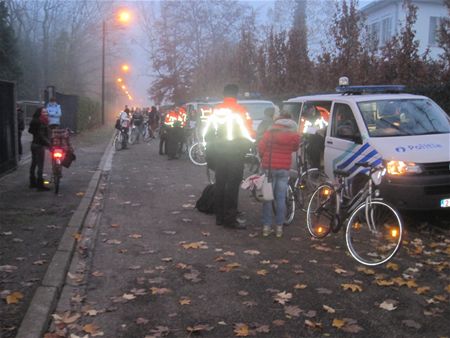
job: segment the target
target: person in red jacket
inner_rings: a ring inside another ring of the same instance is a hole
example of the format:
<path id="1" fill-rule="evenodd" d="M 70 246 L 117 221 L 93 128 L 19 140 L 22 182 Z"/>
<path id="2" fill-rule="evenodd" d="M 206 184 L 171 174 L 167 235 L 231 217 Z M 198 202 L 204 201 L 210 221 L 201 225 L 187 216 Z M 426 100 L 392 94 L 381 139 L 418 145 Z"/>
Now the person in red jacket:
<path id="1" fill-rule="evenodd" d="M 297 130 L 297 125 L 291 118 L 290 114 L 282 114 L 264 134 L 258 145 L 260 156 L 262 160 L 262 167 L 267 175 L 271 178 L 272 182 L 276 207 L 275 215 L 276 237 L 282 237 L 283 231 L 283 224 L 285 219 L 286 209 L 286 203 L 285 201 L 287 192 L 291 163 L 292 153 L 298 150 L 300 139 Z M 272 232 L 273 212 L 272 201 L 263 202 L 262 212 L 263 234 L 264 238 Z"/>

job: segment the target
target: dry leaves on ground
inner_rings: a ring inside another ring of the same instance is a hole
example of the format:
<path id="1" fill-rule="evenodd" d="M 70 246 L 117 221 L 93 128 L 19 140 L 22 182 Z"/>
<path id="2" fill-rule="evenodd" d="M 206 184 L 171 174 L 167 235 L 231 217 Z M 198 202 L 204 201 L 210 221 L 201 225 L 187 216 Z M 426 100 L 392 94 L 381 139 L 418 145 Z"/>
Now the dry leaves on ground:
<path id="1" fill-rule="evenodd" d="M 357 284 L 345 283 L 344 283 L 340 286 L 345 290 L 351 290 L 353 292 L 362 292 L 362 290 L 363 290 L 361 286 Z"/>

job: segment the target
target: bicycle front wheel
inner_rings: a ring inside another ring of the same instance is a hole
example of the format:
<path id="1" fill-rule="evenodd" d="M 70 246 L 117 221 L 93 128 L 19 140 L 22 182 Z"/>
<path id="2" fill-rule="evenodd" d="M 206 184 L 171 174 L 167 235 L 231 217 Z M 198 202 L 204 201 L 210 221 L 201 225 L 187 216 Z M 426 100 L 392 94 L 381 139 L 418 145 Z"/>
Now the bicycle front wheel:
<path id="1" fill-rule="evenodd" d="M 114 146 L 116 151 L 117 151 L 121 150 L 122 146 L 122 137 L 121 133 L 118 133 L 114 139 Z"/>
<path id="2" fill-rule="evenodd" d="M 199 166 L 203 166 L 206 165 L 205 146 L 201 143 L 197 142 L 190 147 L 189 152 L 189 157 L 192 163 Z"/>
<path id="3" fill-rule="evenodd" d="M 309 201 L 306 213 L 307 227 L 310 234 L 316 238 L 322 238 L 329 234 L 332 228 L 332 224 L 335 220 L 336 206 L 336 198 L 337 198 L 335 189 L 330 184 L 325 184 L 320 186 L 313 192 Z"/>
<path id="4" fill-rule="evenodd" d="M 312 194 L 321 184 L 325 183 L 326 179 L 326 175 L 322 171 L 317 168 L 311 168 L 306 171 L 296 180 L 295 185 L 296 196 L 298 203 L 298 208 L 306 212 L 309 200 Z"/>
<path id="5" fill-rule="evenodd" d="M 403 233 L 403 222 L 398 211 L 383 201 L 373 201 L 367 204 L 363 203 L 356 208 L 349 217 L 346 230 L 346 243 L 349 251 L 353 258 L 363 265 L 370 266 L 375 266 L 380 265 L 388 261 L 396 254 L 400 247 Z"/>

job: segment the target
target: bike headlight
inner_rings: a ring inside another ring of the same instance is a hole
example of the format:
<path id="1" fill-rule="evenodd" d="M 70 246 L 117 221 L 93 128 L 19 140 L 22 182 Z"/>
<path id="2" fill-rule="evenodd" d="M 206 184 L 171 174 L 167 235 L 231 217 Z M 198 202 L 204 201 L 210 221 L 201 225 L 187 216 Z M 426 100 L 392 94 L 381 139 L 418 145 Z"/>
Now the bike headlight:
<path id="1" fill-rule="evenodd" d="M 397 176 L 409 174 L 418 174 L 422 173 L 422 168 L 417 164 L 412 162 L 396 161 L 388 161 L 386 167 L 387 167 L 387 171 L 389 175 Z"/>

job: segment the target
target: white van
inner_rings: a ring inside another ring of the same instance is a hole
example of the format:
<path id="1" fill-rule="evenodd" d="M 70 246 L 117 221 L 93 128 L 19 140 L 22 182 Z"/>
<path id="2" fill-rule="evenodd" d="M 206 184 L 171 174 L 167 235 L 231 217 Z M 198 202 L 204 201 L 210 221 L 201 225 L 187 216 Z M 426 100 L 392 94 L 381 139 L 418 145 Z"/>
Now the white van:
<path id="1" fill-rule="evenodd" d="M 328 177 L 334 179 L 333 170 L 338 169 L 349 170 L 353 178 L 364 176 L 368 169 L 354 165 L 358 162 L 382 163 L 386 166 L 387 172 L 380 186 L 381 195 L 401 209 L 428 210 L 450 208 L 450 118 L 437 104 L 427 97 L 401 93 L 403 86 L 340 86 L 338 94 L 302 96 L 288 100 L 283 103 L 283 110 L 297 116 L 300 127 L 302 115 L 311 105 L 322 113 L 328 112 L 329 116 L 324 139 L 323 168 Z M 299 133 L 304 131 L 299 127 Z"/>

